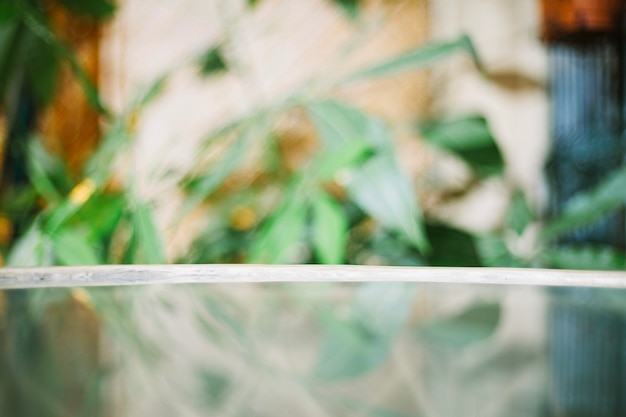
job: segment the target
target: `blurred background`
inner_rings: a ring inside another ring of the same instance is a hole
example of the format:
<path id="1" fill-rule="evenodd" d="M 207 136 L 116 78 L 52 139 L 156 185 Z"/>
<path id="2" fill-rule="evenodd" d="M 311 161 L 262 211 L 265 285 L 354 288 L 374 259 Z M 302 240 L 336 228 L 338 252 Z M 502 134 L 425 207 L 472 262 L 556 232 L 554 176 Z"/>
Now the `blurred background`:
<path id="1" fill-rule="evenodd" d="M 311 263 L 408 266 L 529 267 L 625 270 L 623 204 L 626 199 L 626 172 L 623 168 L 623 5 L 621 1 L 407 0 L 7 0 L 0 5 L 0 261 L 10 267 L 65 265 L 195 263 Z M 624 299 L 620 291 L 429 285 L 397 283 L 301 284 L 294 283 L 20 290 L 0 293 L 0 412 L 12 416 L 279 416 L 620 416 L 625 412 Z"/>

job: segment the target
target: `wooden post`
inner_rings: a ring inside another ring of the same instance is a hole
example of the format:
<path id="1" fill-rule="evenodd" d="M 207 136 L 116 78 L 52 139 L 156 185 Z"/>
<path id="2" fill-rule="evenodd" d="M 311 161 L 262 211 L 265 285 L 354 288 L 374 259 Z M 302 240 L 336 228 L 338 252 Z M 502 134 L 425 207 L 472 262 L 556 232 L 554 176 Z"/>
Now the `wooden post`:
<path id="1" fill-rule="evenodd" d="M 623 137 L 623 48 L 621 35 L 624 3 L 619 0 L 543 0 L 543 37 L 548 43 L 550 75 L 552 155 L 548 168 L 552 194 L 551 213 L 556 215 L 573 194 L 595 185 L 623 163 L 624 152 Z M 549 356 L 552 374 L 551 407 L 554 416 L 570 416 L 619 417 L 626 413 L 625 373 L 622 366 L 626 326 L 622 317 L 605 311 L 589 290 L 581 288 L 559 290 L 560 295 L 571 300 L 567 305 L 553 302 L 549 315 Z M 568 236 L 562 241 L 570 243 L 594 243 L 605 244 L 624 249 L 624 215 L 620 213 L 603 218 L 589 227 Z"/>

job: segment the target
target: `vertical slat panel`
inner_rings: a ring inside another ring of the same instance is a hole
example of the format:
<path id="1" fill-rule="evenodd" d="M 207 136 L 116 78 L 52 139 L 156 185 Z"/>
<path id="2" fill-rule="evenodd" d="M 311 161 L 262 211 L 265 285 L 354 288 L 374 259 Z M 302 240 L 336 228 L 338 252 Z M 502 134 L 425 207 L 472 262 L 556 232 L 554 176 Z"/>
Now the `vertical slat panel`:
<path id="1" fill-rule="evenodd" d="M 577 192 L 595 185 L 623 163 L 623 142 L 621 134 L 621 67 L 619 43 L 615 38 L 594 36 L 584 42 L 554 44 L 549 48 L 552 106 L 552 124 L 553 152 L 548 171 L 552 187 L 551 210 L 557 214 L 566 202 Z M 552 395 L 553 412 L 559 416 L 578 416 L 621 417 L 621 392 L 622 376 L 620 370 L 623 353 L 623 319 L 611 313 L 601 311 L 599 302 L 588 288 L 560 289 L 558 299 L 566 299 L 568 305 L 554 303 L 549 315 L 549 353 L 553 378 Z M 605 217 L 594 224 L 570 234 L 563 241 L 569 243 L 591 243 L 608 244 L 620 248 L 624 248 L 624 221 L 622 212 Z"/>

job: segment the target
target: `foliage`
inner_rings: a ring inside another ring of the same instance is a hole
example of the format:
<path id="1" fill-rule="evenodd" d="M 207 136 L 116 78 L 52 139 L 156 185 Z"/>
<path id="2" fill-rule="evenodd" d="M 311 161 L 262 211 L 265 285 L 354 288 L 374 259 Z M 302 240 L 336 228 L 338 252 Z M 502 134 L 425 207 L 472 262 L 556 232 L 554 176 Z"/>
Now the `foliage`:
<path id="1" fill-rule="evenodd" d="M 587 246 L 554 248 L 550 245 L 560 236 L 623 206 L 626 178 L 621 170 L 595 189 L 577 195 L 561 216 L 546 224 L 533 253 L 518 253 L 515 243 L 533 231 L 538 219 L 521 192 L 514 193 L 504 228 L 482 237 L 424 218 L 415 187 L 397 161 L 393 128 L 385 121 L 333 96 L 333 90 L 349 84 L 426 68 L 459 51 L 467 52 L 481 68 L 471 41 L 465 36 L 458 39 L 419 47 L 329 82 L 330 87 L 311 96 L 298 90 L 282 102 L 266 105 L 207 134 L 198 159 L 221 145 L 225 150 L 220 159 L 209 165 L 198 162 L 180 184 L 186 199 L 180 216 L 209 201 L 218 213 L 197 237 L 180 263 L 239 262 L 276 263 L 376 263 L 395 265 L 472 266 L 543 266 L 583 269 L 624 269 L 624 255 L 611 248 Z M 9 190 L 2 198 L 1 208 L 19 228 L 14 243 L 2 249 L 7 266 L 79 265 L 125 263 L 166 263 L 167 255 L 151 201 L 139 201 L 131 183 L 112 182 L 116 158 L 133 144 L 133 118 L 153 101 L 166 85 L 169 73 L 154 81 L 119 115 L 110 113 L 72 53 L 53 33 L 38 2 L 11 2 L 0 5 L 0 93 L 5 109 L 17 107 L 17 102 L 9 99 L 9 87 L 20 83 L 34 95 L 39 106 L 44 106 L 53 96 L 60 62 L 69 64 L 93 106 L 105 116 L 107 128 L 101 143 L 78 176 L 70 175 L 62 161 L 48 152 L 30 132 L 21 132 L 28 178 L 21 188 Z M 371 283 L 360 285 L 346 305 L 351 314 L 343 316 L 327 306 L 316 305 L 311 308 L 324 338 L 315 364 L 307 376 L 317 381 L 348 381 L 374 371 L 389 359 L 391 346 L 402 330 L 411 327 L 420 339 L 459 350 L 488 339 L 497 328 L 501 308 L 492 302 L 475 305 L 452 317 L 436 317 L 416 324 L 409 321 L 418 288 L 400 283 Z M 416 122 L 417 129 L 428 143 L 466 163 L 478 180 L 505 173 L 504 159 L 485 119 L 475 115 Z M 279 116 L 295 109 L 305 110 L 319 137 L 322 147 L 309 163 L 290 173 L 284 169 L 273 129 Z M 113 291 L 88 291 L 89 304 L 110 330 L 140 349 L 146 349 L 130 318 L 133 303 L 118 300 Z M 244 193 L 219 193 L 231 175 L 245 165 L 250 149 L 261 142 L 266 143 L 265 182 L 251 185 Z M 221 325 L 200 319 L 209 339 L 227 329 L 230 337 L 245 345 L 252 345 L 226 300 L 203 295 L 202 304 Z M 221 408 L 232 382 L 216 370 L 202 370 L 200 377 L 208 407 Z M 222 44 L 209 46 L 196 62 L 203 77 L 210 77 L 230 70 Z M 94 18 L 110 17 L 114 11 L 114 3 L 103 0 L 78 1 L 62 0 L 62 4 L 72 11 Z M 358 1 L 334 1 L 352 18 L 358 17 Z M 23 295 L 33 305 L 45 305 L 45 296 Z M 393 410 L 367 408 L 371 415 L 399 415 Z M 277 195 L 269 206 L 259 204 L 270 191 Z M 258 1 L 248 1 L 249 6 L 259 7 Z"/>

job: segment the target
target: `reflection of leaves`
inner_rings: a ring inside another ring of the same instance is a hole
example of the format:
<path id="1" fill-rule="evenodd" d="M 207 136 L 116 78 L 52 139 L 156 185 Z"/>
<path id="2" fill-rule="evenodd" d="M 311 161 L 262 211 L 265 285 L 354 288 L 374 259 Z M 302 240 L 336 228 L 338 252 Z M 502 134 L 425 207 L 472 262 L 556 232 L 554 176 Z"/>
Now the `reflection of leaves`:
<path id="1" fill-rule="evenodd" d="M 215 73 L 224 71 L 228 68 L 225 60 L 223 54 L 222 50 L 220 46 L 213 46 L 206 51 L 199 60 L 200 70 L 201 74 L 204 76 L 215 74 Z"/>
<path id="2" fill-rule="evenodd" d="M 449 151 L 458 156 L 470 165 L 479 176 L 487 176 L 501 173 L 504 167 L 504 160 L 487 124 L 486 120 L 482 117 L 467 117 L 451 120 L 441 120 L 424 123 L 420 126 L 420 130 L 425 139 L 434 145 Z"/>
<path id="3" fill-rule="evenodd" d="M 384 226 L 402 233 L 410 242 L 423 251 L 428 251 L 428 246 L 421 223 L 421 212 L 417 204 L 417 196 L 409 180 L 399 167 L 394 154 L 393 143 L 390 132 L 383 122 L 356 109 L 334 101 L 326 101 L 310 104 L 308 109 L 325 148 L 330 152 L 339 149 L 351 142 L 361 142 L 369 144 L 377 152 L 365 164 L 353 170 L 351 179 L 347 187 L 348 194 L 363 210 Z"/>
<path id="4" fill-rule="evenodd" d="M 367 79 L 391 76 L 408 71 L 412 71 L 430 66 L 434 64 L 456 52 L 460 49 L 465 51 L 470 54 L 476 65 L 480 67 L 480 63 L 474 47 L 469 37 L 464 35 L 454 41 L 433 43 L 428 44 L 405 52 L 382 62 L 360 70 L 349 76 L 344 81 L 349 82 Z"/>
<path id="5" fill-rule="evenodd" d="M 564 269 L 589 270 L 626 270 L 626 258 L 622 252 L 608 246 L 580 245 L 560 246 L 556 248 L 548 248 L 541 251 L 541 259 L 548 263 L 549 266 Z"/>
<path id="6" fill-rule="evenodd" d="M 205 403 L 212 409 L 219 408 L 226 400 L 231 389 L 231 384 L 229 379 L 221 373 L 204 369 L 206 370 L 201 370 L 199 375 L 201 383 L 201 396 Z"/>
<path id="7" fill-rule="evenodd" d="M 614 210 L 623 205 L 626 198 L 626 166 L 615 171 L 598 185 L 589 190 L 582 191 L 573 196 L 564 207 L 563 211 L 558 217 L 547 224 L 544 230 L 543 237 L 547 239 L 552 239 L 561 235 L 574 230 L 582 226 L 588 225 Z"/>
<path id="8" fill-rule="evenodd" d="M 475 304 L 457 316 L 434 320 L 423 325 L 419 330 L 419 335 L 434 343 L 442 345 L 448 345 L 454 347 L 465 347 L 477 342 L 484 340 L 492 335 L 496 329 L 500 319 L 501 309 L 500 305 L 495 303 L 486 303 L 482 304 Z"/>
<path id="9" fill-rule="evenodd" d="M 413 286 L 406 283 L 367 283 L 361 285 L 352 304 L 353 317 L 347 318 L 340 318 L 325 310 L 321 312 L 320 318 L 326 333 L 326 338 L 314 371 L 316 377 L 327 380 L 340 380 L 354 378 L 372 370 L 381 364 L 388 356 L 391 345 L 398 331 L 406 324 L 414 298 Z"/>
<path id="10" fill-rule="evenodd" d="M 319 193 L 315 198 L 312 204 L 313 214 L 313 229 L 312 233 L 313 245 L 316 252 L 317 256 L 322 263 L 329 264 L 340 264 L 344 259 L 347 239 L 348 225 L 346 217 L 341 206 L 333 199 L 325 193 Z"/>

